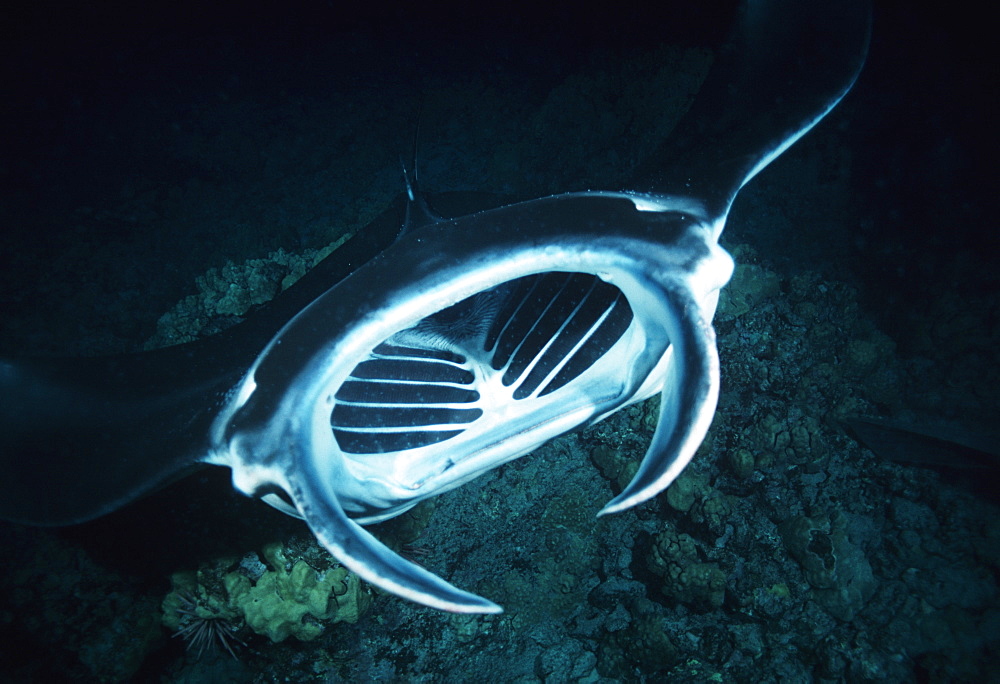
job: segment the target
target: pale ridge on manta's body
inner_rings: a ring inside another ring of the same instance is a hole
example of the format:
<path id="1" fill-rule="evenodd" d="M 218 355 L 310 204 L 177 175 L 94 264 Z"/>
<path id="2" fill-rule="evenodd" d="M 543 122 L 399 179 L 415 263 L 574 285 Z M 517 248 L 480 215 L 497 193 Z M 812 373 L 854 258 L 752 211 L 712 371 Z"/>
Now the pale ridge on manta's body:
<path id="1" fill-rule="evenodd" d="M 450 219 L 433 216 L 411 180 L 405 229 L 378 223 L 363 230 L 257 315 L 213 338 L 147 353 L 99 359 L 24 359 L 0 361 L 0 388 L 5 398 L 0 417 L 0 516 L 14 521 L 53 525 L 83 522 L 114 510 L 200 464 L 228 466 L 236 489 L 304 519 L 323 546 L 350 570 L 387 591 L 436 608 L 465 613 L 499 612 L 499 605 L 455 587 L 386 547 L 361 526 L 397 516 L 425 499 L 449 491 L 571 429 L 598 421 L 632 403 L 661 394 L 660 420 L 634 480 L 600 512 L 616 514 L 663 491 L 687 465 L 709 429 L 719 394 L 719 366 L 712 323 L 719 292 L 732 275 L 733 260 L 718 244 L 731 204 L 744 184 L 827 114 L 852 87 L 867 54 L 870 12 L 865 2 L 820 4 L 785 1 L 746 3 L 726 47 L 690 110 L 665 145 L 650 156 L 625 191 L 566 193 Z"/>

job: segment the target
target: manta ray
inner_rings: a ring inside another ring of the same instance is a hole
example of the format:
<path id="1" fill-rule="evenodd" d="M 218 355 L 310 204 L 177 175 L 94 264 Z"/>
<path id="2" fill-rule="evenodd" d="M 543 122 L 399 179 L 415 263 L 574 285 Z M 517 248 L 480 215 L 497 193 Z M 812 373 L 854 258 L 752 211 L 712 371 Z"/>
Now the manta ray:
<path id="1" fill-rule="evenodd" d="M 465 613 L 498 613 L 495 603 L 457 587 L 387 548 L 363 527 L 399 515 L 425 499 L 449 491 L 567 431 L 601 420 L 626 406 L 660 394 L 659 424 L 634 479 L 599 514 L 621 513 L 665 490 L 685 467 L 706 435 L 717 405 L 720 371 L 712 322 L 720 290 L 733 274 L 733 260 L 718 242 L 734 199 L 744 185 L 834 108 L 855 82 L 867 53 L 870 9 L 861 2 L 748 1 L 692 107 L 663 146 L 651 153 L 624 189 L 564 193 L 445 219 L 431 212 L 413 177 L 407 181 L 405 226 L 383 217 L 364 229 L 263 309 L 233 328 L 201 341 L 132 355 L 80 359 L 32 358 L 0 360 L 0 517 L 40 526 L 76 524 L 111 512 L 205 463 L 231 468 L 234 488 L 305 520 L 320 543 L 348 569 L 387 591 L 434 608 Z"/>

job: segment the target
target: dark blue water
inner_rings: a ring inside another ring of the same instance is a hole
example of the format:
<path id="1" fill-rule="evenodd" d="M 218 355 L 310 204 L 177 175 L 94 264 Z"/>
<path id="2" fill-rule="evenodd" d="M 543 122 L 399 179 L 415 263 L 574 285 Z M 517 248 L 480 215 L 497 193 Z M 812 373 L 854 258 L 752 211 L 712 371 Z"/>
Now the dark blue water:
<path id="1" fill-rule="evenodd" d="M 996 431 L 1000 305 L 996 254 L 992 57 L 978 19 L 878 5 L 868 68 L 840 108 L 743 190 L 722 241 L 741 265 L 716 315 L 724 390 L 710 436 L 680 483 L 634 511 L 595 521 L 596 511 L 619 490 L 650 436 L 654 408 L 639 405 L 477 480 L 414 514 L 374 530 L 433 571 L 506 606 L 502 616 L 459 619 L 376 592 L 357 623 L 305 614 L 300 623 L 320 625 L 316 639 L 273 642 L 247 625 L 239 606 L 229 606 L 237 660 L 216 645 L 199 655 L 161 623 L 173 573 L 195 573 L 202 603 L 230 601 L 223 578 L 244 564 L 288 582 L 286 569 L 267 565 L 263 548 L 281 542 L 287 558 L 323 570 L 330 564 L 304 525 L 233 492 L 225 472 L 204 471 L 104 519 L 65 530 L 0 525 L 0 679 L 7 681 L 693 681 L 987 681 L 992 675 L 1000 626 L 996 468 L 973 467 L 954 449 L 954 463 L 900 462 L 860 447 L 840 426 L 845 416 L 888 416 L 916 429 L 962 436 Z M 379 217 L 403 189 L 398 157 L 408 155 L 419 111 L 421 183 L 429 193 L 481 190 L 512 199 L 583 189 L 616 189 L 669 132 L 697 88 L 732 13 L 731 4 L 643 12 L 450 8 L 202 7 L 171 4 L 153 8 L 125 5 L 67 11 L 35 4 L 16 11 L 5 30 L 0 222 L 0 350 L 4 353 L 114 353 L 190 339 L 234 325 L 325 254 L 324 249 Z"/>

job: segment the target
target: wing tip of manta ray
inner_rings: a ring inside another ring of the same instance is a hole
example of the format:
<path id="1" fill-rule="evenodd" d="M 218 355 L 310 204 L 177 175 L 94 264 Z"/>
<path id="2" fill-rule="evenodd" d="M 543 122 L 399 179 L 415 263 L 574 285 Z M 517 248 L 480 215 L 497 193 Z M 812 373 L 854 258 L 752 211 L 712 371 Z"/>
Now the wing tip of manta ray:
<path id="1" fill-rule="evenodd" d="M 501 606 L 483 597 L 461 589 L 418 566 L 413 566 L 410 571 L 417 582 L 407 583 L 385 582 L 383 577 L 369 576 L 363 571 L 357 574 L 399 596 L 429 607 L 457 614 L 496 614 L 504 612 Z M 430 586 L 420 586 L 422 580 L 427 581 Z"/>
<path id="2" fill-rule="evenodd" d="M 448 612 L 459 614 L 497 614 L 505 612 L 501 606 L 481 596 L 458 588 L 435 576 L 442 586 L 438 586 L 431 590 L 423 589 L 415 591 L 410 591 L 405 587 L 386 588 L 393 593 L 419 604 Z"/>
<path id="3" fill-rule="evenodd" d="M 598 517 L 623 512 L 652 498 L 664 490 L 674 482 L 686 466 L 694 452 L 695 448 L 658 448 L 656 437 L 654 435 L 654 442 L 644 458 L 639 470 L 631 482 L 615 497 L 608 502 L 598 513 Z M 671 435 L 671 441 L 676 441 L 676 435 Z"/>
<path id="4" fill-rule="evenodd" d="M 643 492 L 628 494 L 625 492 L 613 498 L 597 513 L 597 517 L 619 513 L 629 509 L 649 499 L 652 495 L 646 496 Z"/>
<path id="5" fill-rule="evenodd" d="M 504 612 L 503 608 L 499 605 L 482 597 L 472 594 L 468 594 L 473 600 L 467 602 L 450 604 L 445 610 L 455 613 L 464 614 L 499 614 Z"/>
<path id="6" fill-rule="evenodd" d="M 449 612 L 467 614 L 494 614 L 503 612 L 502 607 L 482 597 L 457 587 L 432 572 L 392 551 L 373 535 L 347 516 L 337 502 L 311 496 L 312 491 L 292 487 L 296 494 L 296 507 L 322 545 L 347 568 L 363 579 L 393 594 L 429 607 Z"/>

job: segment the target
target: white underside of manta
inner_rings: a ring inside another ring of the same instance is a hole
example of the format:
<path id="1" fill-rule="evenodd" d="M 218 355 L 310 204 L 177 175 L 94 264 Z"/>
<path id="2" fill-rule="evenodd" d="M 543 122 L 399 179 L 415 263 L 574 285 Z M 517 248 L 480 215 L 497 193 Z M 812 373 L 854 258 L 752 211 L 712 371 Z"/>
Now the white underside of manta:
<path id="1" fill-rule="evenodd" d="M 260 322 L 249 321 L 215 340 L 132 357 L 90 361 L 0 361 L 0 388 L 8 399 L 0 416 L 0 466 L 5 474 L 0 516 L 25 522 L 58 525 L 97 517 L 132 500 L 194 463 L 231 467 L 234 486 L 306 521 L 320 542 L 349 569 L 385 590 L 436 608 L 459 612 L 498 612 L 496 604 L 455 587 L 383 545 L 361 526 L 398 515 L 420 501 L 457 487 L 571 429 L 598 421 L 628 405 L 660 393 L 660 423 L 634 480 L 600 512 L 617 514 L 667 488 L 692 458 L 711 424 L 719 393 L 719 366 L 712 323 L 720 289 L 730 280 L 734 262 L 717 243 L 735 196 L 742 186 L 824 117 L 851 88 L 865 59 L 870 13 L 864 2 L 820 4 L 785 1 L 748 3 L 741 13 L 731 42 L 669 143 L 651 157 L 627 191 L 573 193 L 537 199 L 453 219 L 424 218 L 358 268 L 348 269 L 350 244 L 334 253 L 307 284 L 284 293 Z M 69 462 L 67 443 L 89 445 L 103 464 Z M 163 437 L 151 451 L 143 437 L 152 428 Z M 424 207 L 413 186 L 410 203 Z M 90 499 L 72 492 L 90 486 Z"/>

